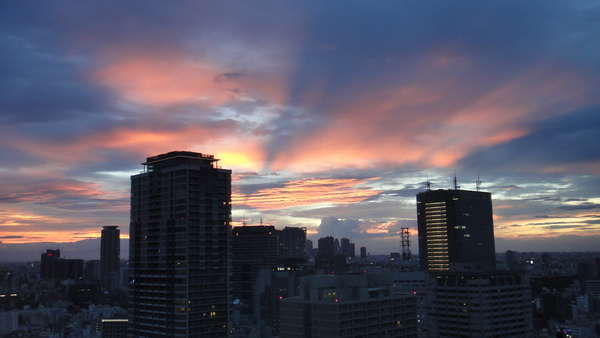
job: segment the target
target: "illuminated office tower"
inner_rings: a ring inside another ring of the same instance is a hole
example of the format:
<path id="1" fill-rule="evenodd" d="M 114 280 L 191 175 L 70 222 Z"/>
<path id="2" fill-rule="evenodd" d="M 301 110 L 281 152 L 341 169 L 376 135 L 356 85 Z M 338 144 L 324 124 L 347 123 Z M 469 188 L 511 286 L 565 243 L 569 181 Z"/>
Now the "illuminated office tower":
<path id="1" fill-rule="evenodd" d="M 104 289 L 111 290 L 119 286 L 120 254 L 120 231 L 117 226 L 104 226 L 101 232 L 101 243 L 100 266 L 101 285 Z"/>
<path id="2" fill-rule="evenodd" d="M 223 337 L 228 335 L 230 320 L 229 316 L 231 300 L 229 293 L 230 253 L 231 171 L 219 168 L 216 164 L 217 160 L 212 155 L 183 151 L 175 151 L 147 158 L 143 172 L 131 177 L 130 271 L 129 296 L 129 337 Z"/>
<path id="3" fill-rule="evenodd" d="M 417 209 L 419 252 L 420 262 L 422 270 L 435 271 L 474 271 L 493 270 L 495 266 L 495 249 L 493 227 L 491 194 L 486 192 L 459 190 L 430 190 L 417 194 Z"/>

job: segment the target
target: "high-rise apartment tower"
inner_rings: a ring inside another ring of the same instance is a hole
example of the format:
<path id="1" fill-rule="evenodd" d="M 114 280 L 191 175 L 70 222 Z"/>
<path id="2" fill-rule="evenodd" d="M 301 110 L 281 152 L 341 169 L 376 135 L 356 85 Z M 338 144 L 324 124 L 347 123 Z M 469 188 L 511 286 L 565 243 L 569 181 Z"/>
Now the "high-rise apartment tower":
<path id="1" fill-rule="evenodd" d="M 129 298 L 129 335 L 135 337 L 227 337 L 230 324 L 229 312 L 231 301 L 229 293 L 230 253 L 231 171 L 219 168 L 216 164 L 217 160 L 212 155 L 183 151 L 175 151 L 147 158 L 142 173 L 131 177 L 130 271 Z"/>

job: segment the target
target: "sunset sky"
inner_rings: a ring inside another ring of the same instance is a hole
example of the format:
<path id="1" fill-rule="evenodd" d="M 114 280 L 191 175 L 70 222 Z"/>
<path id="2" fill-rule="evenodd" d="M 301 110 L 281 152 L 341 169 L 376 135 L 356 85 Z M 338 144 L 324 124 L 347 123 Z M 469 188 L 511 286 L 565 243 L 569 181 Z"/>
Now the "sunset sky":
<path id="1" fill-rule="evenodd" d="M 402 227 L 412 228 L 413 252 L 417 253 L 415 196 L 430 180 L 432 189 L 451 189 L 454 172 L 462 189 L 475 190 L 478 174 L 482 182 L 481 189 L 492 193 L 497 251 L 600 251 L 600 4 L 596 1 L 513 1 L 491 2 L 463 1 L 281 1 L 2 1 L 0 9 L 0 260 L 39 259 L 40 252 L 58 247 L 68 258 L 99 258 L 99 235 L 103 225 L 119 225 L 124 238 L 128 237 L 130 176 L 139 173 L 146 157 L 179 149 L 216 155 L 220 167 L 233 169 L 233 225 L 260 224 L 306 227 L 312 240 L 325 236 L 346 237 L 376 255 L 401 250 L 399 232 Z"/>

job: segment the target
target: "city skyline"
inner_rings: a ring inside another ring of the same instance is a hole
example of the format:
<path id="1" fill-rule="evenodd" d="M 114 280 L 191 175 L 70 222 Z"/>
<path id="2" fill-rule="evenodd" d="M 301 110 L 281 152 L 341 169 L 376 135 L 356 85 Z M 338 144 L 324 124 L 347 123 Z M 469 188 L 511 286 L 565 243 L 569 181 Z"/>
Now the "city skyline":
<path id="1" fill-rule="evenodd" d="M 497 251 L 597 251 L 600 234 L 600 44 L 599 4 L 592 2 L 567 3 L 555 1 L 484 3 L 461 2 L 383 3 L 348 2 L 344 4 L 309 2 L 181 3 L 177 6 L 155 2 L 126 5 L 120 2 L 88 3 L 7 2 L 0 5 L 0 45 L 5 52 L 0 58 L 0 133 L 0 262 L 58 247 L 69 259 L 100 246 L 100 230 L 107 225 L 120 226 L 123 246 L 128 245 L 130 176 L 140 173 L 140 158 L 177 150 L 214 154 L 223 168 L 232 169 L 232 225 L 267 223 L 277 228 L 304 227 L 313 243 L 325 236 L 348 238 L 374 255 L 401 251 L 399 230 L 409 227 L 415 241 L 417 230 L 415 195 L 425 189 L 428 180 L 432 189 L 451 189 L 455 175 L 462 190 L 476 190 L 478 180 L 482 191 L 491 192 Z"/>

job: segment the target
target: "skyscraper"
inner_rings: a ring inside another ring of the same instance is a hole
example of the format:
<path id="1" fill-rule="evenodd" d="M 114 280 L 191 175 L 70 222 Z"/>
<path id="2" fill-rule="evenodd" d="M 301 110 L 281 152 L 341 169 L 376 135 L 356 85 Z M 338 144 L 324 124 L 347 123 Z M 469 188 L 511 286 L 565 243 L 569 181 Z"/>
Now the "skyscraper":
<path id="1" fill-rule="evenodd" d="M 101 286 L 105 289 L 111 290 L 119 285 L 120 255 L 120 231 L 117 226 L 104 226 L 101 232 L 101 242 L 100 265 Z"/>
<path id="2" fill-rule="evenodd" d="M 182 337 L 222 337 L 227 335 L 230 323 L 229 312 L 231 301 L 229 294 L 230 255 L 231 171 L 216 166 L 217 159 L 212 155 L 183 151 L 175 151 L 147 158 L 142 173 L 131 177 L 130 272 L 129 299 L 129 335 L 136 337 L 155 337 L 159 336 Z"/>
<path id="3" fill-rule="evenodd" d="M 430 190 L 417 194 L 417 213 L 420 263 L 422 270 L 437 271 L 464 270 L 489 270 L 495 268 L 495 249 L 493 227 L 491 194 L 487 192 L 456 190 Z"/>
<path id="4" fill-rule="evenodd" d="M 531 337 L 533 332 L 530 285 L 529 280 L 516 273 L 496 271 L 495 266 L 495 251 L 493 229 L 491 193 L 453 189 L 421 192 L 417 196 L 417 212 L 419 239 L 419 254 L 422 269 L 428 271 L 426 286 L 427 301 L 426 328 L 421 336 L 434 337 Z"/>

